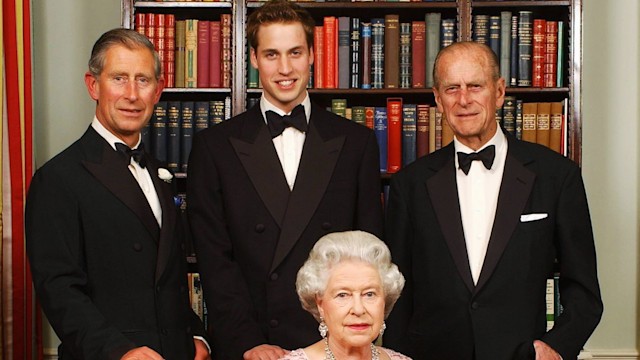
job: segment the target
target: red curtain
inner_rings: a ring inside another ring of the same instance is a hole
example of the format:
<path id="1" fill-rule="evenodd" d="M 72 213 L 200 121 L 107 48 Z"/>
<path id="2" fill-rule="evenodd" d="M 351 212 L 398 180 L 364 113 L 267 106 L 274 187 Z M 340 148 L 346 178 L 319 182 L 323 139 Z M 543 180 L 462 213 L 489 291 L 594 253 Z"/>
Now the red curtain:
<path id="1" fill-rule="evenodd" d="M 30 273 L 25 252 L 24 221 L 24 208 L 27 190 L 33 173 L 32 130 L 32 68 L 30 0 L 2 0 L 2 15 L 0 59 L 2 70 L 0 77 L 2 79 L 0 112 L 2 116 L 1 158 L 2 188 L 2 206 L 0 210 L 0 226 L 2 230 L 1 263 L 1 279 L 2 289 L 1 303 L 2 319 L 1 325 L 2 338 L 0 355 L 4 359 L 42 359 L 42 351 L 40 317 L 35 304 Z"/>

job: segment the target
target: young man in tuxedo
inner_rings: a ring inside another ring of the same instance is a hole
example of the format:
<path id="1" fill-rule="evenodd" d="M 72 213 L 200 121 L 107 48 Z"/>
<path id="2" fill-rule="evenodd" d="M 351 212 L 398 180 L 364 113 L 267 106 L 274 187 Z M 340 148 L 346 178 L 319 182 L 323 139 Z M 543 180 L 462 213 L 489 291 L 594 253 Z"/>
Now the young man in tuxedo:
<path id="1" fill-rule="evenodd" d="M 36 291 L 46 315 L 61 341 L 58 354 L 61 359 L 209 359 L 208 345 L 204 341 L 204 327 L 190 307 L 188 298 L 186 260 L 183 248 L 183 234 L 170 185 L 159 177 L 159 164 L 145 153 L 142 147 L 140 131 L 150 118 L 164 86 L 158 55 L 147 38 L 132 30 L 114 29 L 103 34 L 94 45 L 85 81 L 89 94 L 96 102 L 95 118 L 81 138 L 38 170 L 34 176 L 27 199 L 26 216 L 27 249 Z"/>
<path id="2" fill-rule="evenodd" d="M 394 259 L 407 279 L 405 290 L 387 321 L 385 344 L 416 359 L 496 360 L 519 359 L 575 359 L 600 319 L 602 307 L 596 269 L 596 256 L 587 201 L 579 167 L 570 160 L 542 146 L 517 140 L 501 128 L 495 118 L 495 110 L 503 105 L 506 82 L 500 77 L 496 56 L 487 46 L 471 42 L 460 42 L 443 49 L 438 56 L 434 69 L 434 94 L 438 108 L 445 116 L 455 135 L 454 141 L 448 146 L 417 161 L 400 172 L 392 179 L 387 219 L 387 239 Z M 546 279 L 553 275 L 556 258 L 560 273 L 560 300 L 565 310 L 557 319 L 552 330 L 546 332 L 545 299 Z"/>
<path id="3" fill-rule="evenodd" d="M 295 277 L 316 241 L 327 233 L 352 229 L 364 230 L 379 236 L 382 232 L 382 214 L 380 198 L 379 158 L 375 136 L 371 130 L 333 114 L 310 101 L 306 88 L 313 59 L 313 18 L 297 5 L 281 0 L 268 2 L 248 17 L 247 35 L 251 50 L 251 62 L 259 71 L 263 92 L 259 105 L 233 118 L 197 134 L 194 139 L 188 169 L 188 213 L 196 247 L 204 293 L 211 319 L 214 357 L 218 359 L 277 359 L 288 350 L 306 346 L 320 339 L 316 321 L 302 309 L 295 290 Z"/>

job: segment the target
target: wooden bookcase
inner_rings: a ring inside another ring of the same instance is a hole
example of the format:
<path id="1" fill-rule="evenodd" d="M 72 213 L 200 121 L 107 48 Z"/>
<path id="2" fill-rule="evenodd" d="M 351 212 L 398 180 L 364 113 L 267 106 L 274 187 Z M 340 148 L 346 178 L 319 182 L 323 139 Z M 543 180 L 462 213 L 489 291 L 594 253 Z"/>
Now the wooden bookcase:
<path id="1" fill-rule="evenodd" d="M 382 17 L 389 13 L 398 13 L 402 21 L 424 19 L 424 14 L 430 12 L 440 12 L 444 17 L 456 19 L 456 40 L 472 40 L 472 19 L 475 14 L 494 14 L 506 9 L 515 13 L 525 10 L 534 12 L 532 16 L 563 21 L 565 25 L 564 47 L 565 61 L 562 87 L 546 88 L 520 87 L 507 87 L 507 95 L 514 95 L 529 101 L 560 101 L 568 98 L 567 136 L 569 157 L 577 163 L 581 163 L 582 116 L 581 93 L 582 41 L 582 0 L 548 0 L 497 1 L 459 0 L 447 2 L 435 1 L 411 2 L 345 2 L 341 1 L 311 2 L 297 2 L 310 11 L 319 26 L 324 16 L 358 16 L 364 18 Z M 134 28 L 135 12 L 173 13 L 178 18 L 194 18 L 207 19 L 213 14 L 225 12 L 232 15 L 232 86 L 227 89 L 167 89 L 164 96 L 173 99 L 212 99 L 231 95 L 232 116 L 245 111 L 248 97 L 259 97 L 260 89 L 247 89 L 247 50 L 245 27 L 247 15 L 263 3 L 244 0 L 227 2 L 173 1 L 146 1 L 122 0 L 122 26 L 129 28 Z M 335 96 L 356 101 L 364 100 L 382 107 L 387 97 L 400 96 L 408 102 L 425 102 L 435 104 L 432 89 L 308 89 L 314 101 L 327 106 Z"/>

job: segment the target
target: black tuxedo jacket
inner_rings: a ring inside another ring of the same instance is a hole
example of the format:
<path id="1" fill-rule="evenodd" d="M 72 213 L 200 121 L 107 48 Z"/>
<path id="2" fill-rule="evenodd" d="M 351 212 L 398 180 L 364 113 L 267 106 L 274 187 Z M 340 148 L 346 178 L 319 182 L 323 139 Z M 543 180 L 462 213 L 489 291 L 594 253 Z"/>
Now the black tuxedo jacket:
<path id="1" fill-rule="evenodd" d="M 26 217 L 27 248 L 36 291 L 47 317 L 61 340 L 60 359 L 119 359 L 127 350 L 146 345 L 169 359 L 192 359 L 194 354 L 193 335 L 204 335 L 203 326 L 189 305 L 182 232 L 173 199 L 171 187 L 157 177 L 158 164 L 152 160 L 148 161 L 148 167 L 162 207 L 162 224 L 160 228 L 142 191 L 127 167 L 127 161 L 90 127 L 80 139 L 39 169 L 33 177 L 27 200 Z"/>
<path id="2" fill-rule="evenodd" d="M 240 359 L 245 351 L 259 344 L 275 344 L 287 349 L 304 347 L 320 339 L 314 318 L 302 309 L 295 290 L 296 275 L 316 241 L 322 236 L 331 232 L 359 229 L 381 236 L 383 219 L 380 200 L 379 155 L 375 136 L 371 130 L 312 105 L 311 115 L 294 188 L 290 191 L 259 106 L 211 128 L 198 133 L 194 138 L 188 169 L 188 213 L 197 251 L 198 263 L 213 330 L 215 359 Z"/>
<path id="3" fill-rule="evenodd" d="M 392 178 L 387 221 L 387 240 L 393 259 L 399 266 L 407 281 L 404 291 L 388 320 L 385 345 L 418 359 L 492 360 L 533 358 L 533 340 L 540 339 L 556 350 L 566 359 L 574 359 L 601 318 L 602 306 L 597 276 L 594 244 L 585 191 L 578 166 L 571 161 L 541 146 L 520 141 L 508 135 L 508 150 L 493 228 L 482 270 L 477 285 L 473 283 L 466 250 L 457 191 L 453 144 L 417 161 Z M 553 274 L 556 257 L 560 265 L 560 296 L 564 311 L 551 331 L 546 332 L 545 303 L 546 278 Z M 526 221 L 527 214 L 546 214 L 546 218 L 533 221 Z"/>

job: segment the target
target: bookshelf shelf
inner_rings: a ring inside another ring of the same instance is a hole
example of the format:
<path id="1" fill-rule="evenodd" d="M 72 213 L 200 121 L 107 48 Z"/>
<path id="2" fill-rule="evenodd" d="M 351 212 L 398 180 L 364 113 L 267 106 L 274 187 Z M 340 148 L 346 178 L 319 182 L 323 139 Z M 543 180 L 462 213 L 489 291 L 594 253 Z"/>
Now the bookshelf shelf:
<path id="1" fill-rule="evenodd" d="M 165 1 L 161 2 L 149 1 L 135 1 L 135 7 L 141 8 L 145 7 L 146 8 L 232 8 L 233 5 L 232 2 L 199 2 L 181 1 Z"/>

